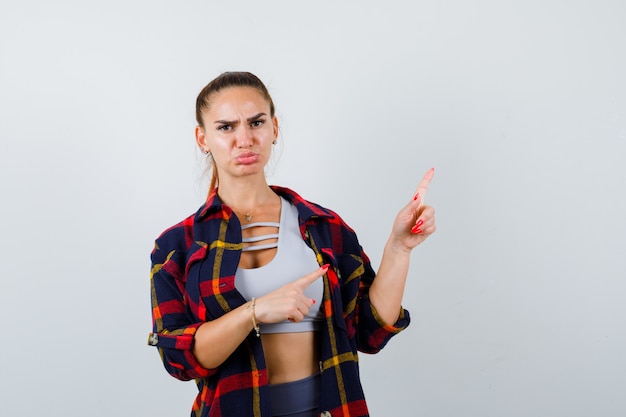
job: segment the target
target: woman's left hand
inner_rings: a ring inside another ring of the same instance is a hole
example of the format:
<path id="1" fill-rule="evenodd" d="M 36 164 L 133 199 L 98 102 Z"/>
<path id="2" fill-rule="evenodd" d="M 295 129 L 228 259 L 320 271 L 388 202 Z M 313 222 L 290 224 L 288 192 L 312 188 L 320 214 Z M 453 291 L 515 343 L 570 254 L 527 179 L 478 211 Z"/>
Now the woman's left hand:
<path id="1" fill-rule="evenodd" d="M 434 168 L 431 168 L 424 176 L 420 182 L 413 198 L 397 215 L 391 233 L 390 240 L 404 249 L 410 251 L 425 240 L 429 236 L 434 233 L 436 228 L 435 221 L 435 210 L 431 207 L 423 204 L 426 192 L 434 174 Z"/>

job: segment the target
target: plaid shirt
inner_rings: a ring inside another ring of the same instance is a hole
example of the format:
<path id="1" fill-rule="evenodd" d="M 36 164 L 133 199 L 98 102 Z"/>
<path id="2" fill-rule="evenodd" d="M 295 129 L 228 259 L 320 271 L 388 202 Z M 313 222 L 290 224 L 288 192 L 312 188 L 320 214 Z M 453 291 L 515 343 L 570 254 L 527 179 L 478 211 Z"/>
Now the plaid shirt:
<path id="1" fill-rule="evenodd" d="M 214 191 L 205 204 L 193 215 L 167 230 L 157 239 L 152 253 L 151 288 L 153 331 L 149 338 L 149 344 L 157 347 L 167 371 L 180 380 L 195 379 L 199 390 L 191 415 L 198 417 L 271 417 L 266 366 L 260 340 L 253 331 L 217 369 L 205 369 L 199 364 L 192 352 L 195 331 L 203 323 L 217 318 L 247 302 L 234 286 L 235 273 L 240 259 L 242 244 L 241 226 L 234 212 L 222 202 Z M 319 264 L 331 264 L 323 279 L 324 285 L 323 303 L 320 307 L 324 317 L 320 338 L 320 360 L 321 380 L 320 409 L 335 417 L 366 417 L 368 412 L 359 377 L 357 350 L 368 353 L 376 353 L 396 334 L 409 325 L 409 313 L 403 309 L 395 325 L 384 324 L 369 300 L 368 291 L 375 274 L 353 231 L 333 212 L 305 200 L 289 189 L 273 186 L 273 190 L 297 208 L 302 237 L 316 254 Z"/>

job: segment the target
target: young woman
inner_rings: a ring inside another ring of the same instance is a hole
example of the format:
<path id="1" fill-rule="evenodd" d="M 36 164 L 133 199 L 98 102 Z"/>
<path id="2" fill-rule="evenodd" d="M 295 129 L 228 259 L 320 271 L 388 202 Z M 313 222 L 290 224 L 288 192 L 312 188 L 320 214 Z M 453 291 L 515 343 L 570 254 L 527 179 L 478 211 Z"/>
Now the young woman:
<path id="1" fill-rule="evenodd" d="M 148 342 L 158 348 L 168 373 L 181 380 L 196 379 L 199 391 L 193 406 L 192 416 L 273 416 L 310 417 L 314 416 L 353 417 L 369 416 L 359 376 L 357 351 L 374 353 L 383 348 L 390 338 L 409 325 L 409 313 L 401 307 L 411 251 L 435 231 L 434 210 L 422 202 L 434 170 L 427 171 L 416 192 L 397 216 L 376 275 L 355 234 L 335 212 L 308 201 L 286 188 L 268 185 L 264 170 L 278 137 L 278 124 L 272 99 L 263 83 L 251 73 L 227 72 L 210 82 L 199 94 L 196 105 L 197 128 L 195 133 L 197 145 L 210 161 L 213 176 L 207 201 L 197 212 L 160 234 L 152 254 L 151 286 L 153 329 Z"/>

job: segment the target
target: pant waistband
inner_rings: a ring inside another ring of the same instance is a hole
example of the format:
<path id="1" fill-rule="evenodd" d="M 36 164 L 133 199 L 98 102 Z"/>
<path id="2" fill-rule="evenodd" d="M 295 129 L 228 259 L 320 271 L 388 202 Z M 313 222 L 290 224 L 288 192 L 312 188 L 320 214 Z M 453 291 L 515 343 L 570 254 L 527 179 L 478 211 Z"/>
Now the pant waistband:
<path id="1" fill-rule="evenodd" d="M 273 384 L 269 385 L 272 412 L 273 416 L 288 416 L 292 414 L 317 409 L 319 405 L 320 385 L 321 375 L 318 373 L 303 379 L 291 382 L 278 384 Z"/>

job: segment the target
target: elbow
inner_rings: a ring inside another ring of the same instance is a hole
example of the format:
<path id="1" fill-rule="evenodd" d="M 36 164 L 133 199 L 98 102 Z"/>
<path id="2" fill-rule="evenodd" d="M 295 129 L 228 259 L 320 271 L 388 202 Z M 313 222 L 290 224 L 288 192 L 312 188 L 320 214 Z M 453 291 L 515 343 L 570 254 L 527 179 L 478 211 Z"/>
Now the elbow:
<path id="1" fill-rule="evenodd" d="M 194 379 L 190 372 L 188 372 L 179 364 L 174 362 L 170 362 L 164 361 L 164 366 L 167 372 L 173 377 L 179 380 L 184 381 L 188 381 Z"/>
<path id="2" fill-rule="evenodd" d="M 215 370 L 206 369 L 196 360 L 191 351 L 180 351 L 168 349 L 159 349 L 159 352 L 166 370 L 172 377 L 182 381 L 188 381 L 193 379 L 209 377 Z"/>

